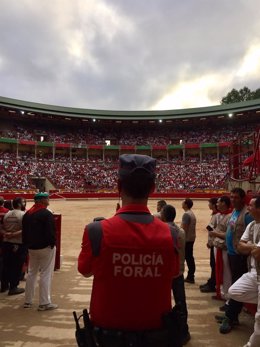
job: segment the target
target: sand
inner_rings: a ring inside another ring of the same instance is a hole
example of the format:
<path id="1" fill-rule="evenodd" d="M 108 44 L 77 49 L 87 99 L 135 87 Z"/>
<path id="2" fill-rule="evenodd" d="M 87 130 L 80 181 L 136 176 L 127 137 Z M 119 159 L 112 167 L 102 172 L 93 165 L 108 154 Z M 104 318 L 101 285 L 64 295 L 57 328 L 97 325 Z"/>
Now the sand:
<path id="1" fill-rule="evenodd" d="M 77 345 L 74 337 L 75 327 L 72 312 L 74 310 L 80 313 L 82 309 L 89 306 L 92 280 L 83 277 L 77 273 L 77 257 L 79 253 L 84 226 L 98 216 L 110 217 L 115 213 L 116 200 L 96 200 L 58 201 L 51 201 L 50 208 L 56 213 L 62 214 L 61 270 L 55 271 L 53 279 L 52 301 L 60 306 L 57 310 L 44 312 L 37 312 L 38 294 L 36 295 L 33 309 L 24 309 L 22 306 L 24 302 L 24 294 L 8 297 L 6 293 L 0 293 L 0 347 L 33 347 L 37 346 L 50 347 L 71 347 Z M 205 228 L 210 218 L 210 214 L 207 201 L 197 200 L 194 204 L 193 210 L 197 218 L 197 238 L 195 243 L 196 279 L 196 284 L 186 284 L 186 291 L 189 314 L 189 325 L 192 338 L 186 347 L 202 347 L 206 346 L 217 347 L 239 347 L 244 345 L 252 332 L 254 317 L 242 312 L 240 319 L 241 324 L 227 335 L 223 335 L 218 332 L 219 325 L 214 321 L 214 315 L 219 314 L 218 307 L 224 303 L 210 299 L 212 294 L 202 294 L 199 290 L 199 285 L 205 283 L 210 273 L 209 260 L 209 252 L 206 247 L 207 235 Z M 176 223 L 180 223 L 183 212 L 180 200 L 167 200 L 167 202 L 173 204 L 177 210 Z M 149 200 L 149 207 L 152 213 L 156 211 L 156 200 Z M 25 287 L 25 282 L 21 282 L 21 287 Z M 28 208 L 32 204 L 28 202 Z"/>

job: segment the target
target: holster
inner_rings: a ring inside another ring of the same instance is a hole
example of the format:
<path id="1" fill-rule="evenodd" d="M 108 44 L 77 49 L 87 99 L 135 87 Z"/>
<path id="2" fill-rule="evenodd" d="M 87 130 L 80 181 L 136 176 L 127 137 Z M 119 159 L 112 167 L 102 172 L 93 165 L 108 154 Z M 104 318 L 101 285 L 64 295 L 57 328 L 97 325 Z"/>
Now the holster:
<path id="1" fill-rule="evenodd" d="M 73 313 L 74 318 L 76 326 L 75 336 L 77 341 L 78 347 L 97 347 L 97 345 L 94 339 L 93 334 L 93 328 L 91 323 L 89 317 L 87 309 L 84 309 L 82 315 L 78 317 L 77 316 L 75 310 Z M 82 329 L 80 326 L 79 321 L 82 316 L 83 318 L 84 327 Z"/>
<path id="2" fill-rule="evenodd" d="M 162 317 L 163 325 L 163 329 L 158 330 L 144 331 L 129 332 L 117 330 L 108 330 L 97 327 L 93 327 L 90 321 L 87 310 L 83 310 L 83 314 L 79 317 L 76 316 L 76 312 L 73 312 L 76 325 L 76 330 L 75 335 L 78 347 L 96 347 L 100 346 L 111 347 L 144 347 L 142 346 L 156 347 L 160 346 L 167 347 L 182 347 L 182 318 L 180 309 L 177 304 L 171 311 Z M 80 327 L 79 321 L 81 317 L 83 317 L 84 327 Z"/>
<path id="3" fill-rule="evenodd" d="M 85 332 L 85 328 L 79 328 L 81 329 L 76 329 L 75 334 L 76 339 L 78 347 L 87 347 L 89 346 L 86 340 Z"/>

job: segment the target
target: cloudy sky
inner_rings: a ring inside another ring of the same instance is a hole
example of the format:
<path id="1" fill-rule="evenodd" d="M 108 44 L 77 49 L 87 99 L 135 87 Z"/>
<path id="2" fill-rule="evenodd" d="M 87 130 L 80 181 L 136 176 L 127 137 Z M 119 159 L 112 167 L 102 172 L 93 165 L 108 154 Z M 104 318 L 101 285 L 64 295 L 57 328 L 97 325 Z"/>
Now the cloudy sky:
<path id="1" fill-rule="evenodd" d="M 128 110 L 162 110 L 215 105 L 219 104 L 222 97 L 233 88 L 240 88 L 246 85 L 253 90 L 260 87 L 260 9 L 259 0 L 60 0 L 0 0 L 0 95 L 13 98 L 43 103 L 93 109 Z"/>

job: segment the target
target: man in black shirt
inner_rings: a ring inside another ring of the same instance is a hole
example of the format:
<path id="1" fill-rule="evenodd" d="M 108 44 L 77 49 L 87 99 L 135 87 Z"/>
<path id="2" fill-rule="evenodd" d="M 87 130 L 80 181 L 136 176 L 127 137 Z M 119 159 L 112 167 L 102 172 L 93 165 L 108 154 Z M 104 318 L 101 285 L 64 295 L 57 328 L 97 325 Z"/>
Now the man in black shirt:
<path id="1" fill-rule="evenodd" d="M 39 292 L 39 305 L 38 310 L 43 311 L 56 309 L 58 305 L 51 303 L 51 294 L 50 296 L 52 276 L 54 267 L 56 250 L 55 241 L 56 243 L 55 232 L 55 228 L 54 215 L 46 208 L 49 204 L 49 197 L 48 193 L 37 193 L 34 198 L 35 202 L 31 209 L 28 210 L 24 216 L 22 224 L 22 231 L 23 243 L 26 244 L 29 250 L 29 266 L 25 292 L 25 301 L 24 308 L 28 308 L 32 307 L 32 302 L 34 295 L 36 280 L 38 272 L 40 271 Z"/>

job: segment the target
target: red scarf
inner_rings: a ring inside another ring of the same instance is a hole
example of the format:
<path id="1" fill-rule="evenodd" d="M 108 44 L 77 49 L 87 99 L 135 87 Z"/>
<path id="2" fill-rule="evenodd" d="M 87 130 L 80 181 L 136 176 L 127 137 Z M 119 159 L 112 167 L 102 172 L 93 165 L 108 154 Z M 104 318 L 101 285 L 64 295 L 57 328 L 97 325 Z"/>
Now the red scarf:
<path id="1" fill-rule="evenodd" d="M 223 283 L 223 264 L 222 249 L 218 248 L 217 247 L 216 256 L 216 262 L 215 266 L 216 274 L 216 295 L 218 299 L 221 299 L 221 286 Z"/>
<path id="2" fill-rule="evenodd" d="M 27 212 L 28 214 L 32 214 L 42 209 L 46 209 L 48 207 L 40 203 L 36 203 L 38 204 L 34 204 Z"/>
<path id="3" fill-rule="evenodd" d="M 217 248 L 215 264 L 216 278 L 216 295 L 218 299 L 221 299 L 221 286 L 223 283 L 223 264 L 222 249 Z M 231 211 L 230 209 L 227 210 L 223 212 L 219 212 L 223 215 L 226 215 L 232 212 Z"/>
<path id="4" fill-rule="evenodd" d="M 227 215 L 225 214 L 230 214 L 232 211 L 233 210 L 229 208 L 229 209 L 223 212 L 219 212 L 222 214 Z"/>

